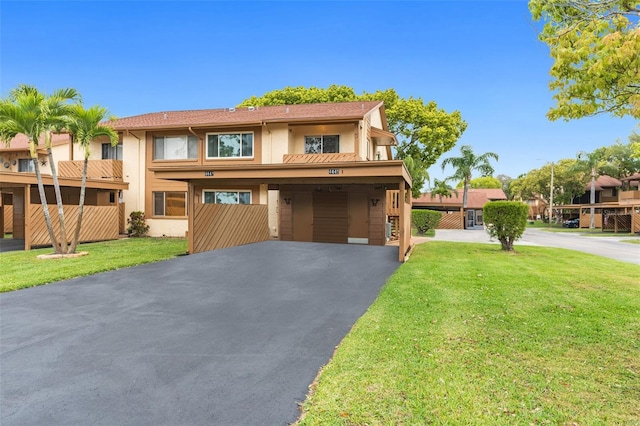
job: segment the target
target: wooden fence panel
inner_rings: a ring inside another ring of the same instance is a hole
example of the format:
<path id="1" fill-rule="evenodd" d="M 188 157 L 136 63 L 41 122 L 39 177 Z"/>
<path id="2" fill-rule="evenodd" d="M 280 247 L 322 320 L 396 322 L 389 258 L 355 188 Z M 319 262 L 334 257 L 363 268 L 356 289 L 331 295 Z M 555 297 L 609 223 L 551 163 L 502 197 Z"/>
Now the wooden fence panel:
<path id="1" fill-rule="evenodd" d="M 4 227 L 3 232 L 6 233 L 12 233 L 13 231 L 13 205 L 4 205 L 3 207 L 4 223 Z"/>
<path id="2" fill-rule="evenodd" d="M 82 227 L 80 235 L 80 242 L 114 240 L 119 238 L 119 215 L 118 206 L 85 206 L 84 209 Z M 43 214 L 42 205 L 32 205 L 30 208 L 30 217 L 31 247 L 50 245 L 50 241 Z M 69 243 L 74 234 L 77 221 L 78 206 L 64 205 L 65 224 L 68 242 Z M 54 232 L 59 238 L 60 232 L 59 221 L 57 211 L 57 206 L 49 206 L 49 211 L 51 216 Z"/>
<path id="3" fill-rule="evenodd" d="M 443 212 L 442 217 L 437 228 L 438 229 L 463 229 L 463 215 L 459 212 L 455 212 L 448 214 L 445 212 Z"/>
<path id="4" fill-rule="evenodd" d="M 123 163 L 119 160 L 89 160 L 87 168 L 87 177 L 93 179 L 102 179 L 114 181 L 123 181 Z M 60 177 L 81 177 L 84 165 L 84 161 L 60 161 L 58 164 L 58 172 Z"/>
<path id="5" fill-rule="evenodd" d="M 268 205 L 207 204 L 200 204 L 195 206 L 193 222 L 193 241 L 194 253 L 247 244 L 268 240 L 270 236 L 268 222 Z"/>
<path id="6" fill-rule="evenodd" d="M 386 190 L 386 214 L 389 216 L 399 216 L 399 190 Z"/>

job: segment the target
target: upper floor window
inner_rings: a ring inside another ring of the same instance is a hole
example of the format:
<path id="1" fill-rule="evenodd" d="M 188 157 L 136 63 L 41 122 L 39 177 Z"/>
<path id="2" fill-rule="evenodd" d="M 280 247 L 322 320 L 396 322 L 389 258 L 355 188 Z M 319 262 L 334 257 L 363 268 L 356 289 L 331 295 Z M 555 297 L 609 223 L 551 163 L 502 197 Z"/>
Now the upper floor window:
<path id="1" fill-rule="evenodd" d="M 221 133 L 217 134 L 207 134 L 207 158 L 240 158 L 253 157 L 253 133 Z"/>
<path id="2" fill-rule="evenodd" d="M 109 159 L 116 160 L 123 160 L 123 147 L 122 143 L 117 144 L 119 145 L 114 146 L 109 143 L 102 143 L 102 159 L 105 160 Z"/>
<path id="3" fill-rule="evenodd" d="M 339 135 L 322 135 L 318 136 L 305 136 L 305 154 L 333 153 L 339 153 Z"/>
<path id="4" fill-rule="evenodd" d="M 18 162 L 18 172 L 25 172 L 34 173 L 35 171 L 34 165 L 32 159 L 28 158 L 29 159 L 19 159 Z"/>
<path id="5" fill-rule="evenodd" d="M 197 159 L 198 155 L 198 141 L 196 136 L 189 135 L 187 136 L 162 136 L 154 138 L 154 147 L 153 160 L 174 160 Z"/>
<path id="6" fill-rule="evenodd" d="M 225 191 L 203 190 L 203 204 L 251 204 L 251 191 Z"/>

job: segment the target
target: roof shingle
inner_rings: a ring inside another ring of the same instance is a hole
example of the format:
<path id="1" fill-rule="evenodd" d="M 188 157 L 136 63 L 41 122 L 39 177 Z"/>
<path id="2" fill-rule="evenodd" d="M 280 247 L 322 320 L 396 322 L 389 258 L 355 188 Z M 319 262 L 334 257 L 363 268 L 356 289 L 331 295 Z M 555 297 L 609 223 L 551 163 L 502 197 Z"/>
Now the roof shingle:
<path id="1" fill-rule="evenodd" d="M 382 105 L 382 101 L 360 101 L 357 102 L 289 105 L 267 106 L 243 108 L 232 108 L 197 110 L 158 112 L 126 117 L 107 123 L 117 130 L 138 130 L 158 128 L 185 127 L 193 127 L 248 124 L 268 122 L 280 122 L 313 120 L 346 119 L 361 119 L 368 113 Z"/>

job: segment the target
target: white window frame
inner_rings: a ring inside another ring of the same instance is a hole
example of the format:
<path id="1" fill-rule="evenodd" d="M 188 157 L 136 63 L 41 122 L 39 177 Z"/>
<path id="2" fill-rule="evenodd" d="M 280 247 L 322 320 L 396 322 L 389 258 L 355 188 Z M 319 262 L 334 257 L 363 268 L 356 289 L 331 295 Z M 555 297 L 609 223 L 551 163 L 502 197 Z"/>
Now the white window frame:
<path id="1" fill-rule="evenodd" d="M 340 153 L 340 135 L 338 134 L 328 134 L 324 135 L 305 135 L 304 138 L 304 153 L 307 154 L 327 154 L 324 150 L 324 138 L 327 137 L 337 137 L 338 148 L 336 152 L 334 153 Z M 321 140 L 321 146 L 320 153 L 308 153 L 307 150 L 307 138 L 320 138 Z M 330 152 L 333 153 L 335 152 Z"/>
<path id="2" fill-rule="evenodd" d="M 252 190 L 222 189 L 206 189 L 202 191 L 202 204 L 224 204 L 222 203 L 206 203 L 205 198 L 207 193 L 214 193 L 214 200 L 218 200 L 217 199 L 216 193 L 222 192 L 229 193 L 238 193 L 238 203 L 229 203 L 232 204 L 237 204 L 248 205 L 252 204 Z M 249 203 L 240 203 L 240 193 L 249 193 Z"/>
<path id="3" fill-rule="evenodd" d="M 193 135 L 153 135 L 153 151 L 152 153 L 153 161 L 192 161 L 198 159 L 198 138 Z M 186 138 L 186 149 L 187 153 L 186 157 L 176 158 L 166 158 L 166 154 L 167 150 L 166 145 L 166 138 Z M 157 158 L 156 141 L 161 138 L 164 140 L 163 153 L 163 158 Z M 189 157 L 189 140 L 193 141 L 195 137 L 196 144 L 195 155 L 194 157 Z"/>
<path id="4" fill-rule="evenodd" d="M 253 159 L 255 154 L 255 135 L 253 131 L 247 132 L 214 132 L 206 133 L 205 140 L 205 155 L 206 159 L 226 160 L 231 159 Z M 236 156 L 224 157 L 219 156 L 219 144 L 218 147 L 218 151 L 217 155 L 211 156 L 209 150 L 209 136 L 214 135 L 218 136 L 223 135 L 240 135 L 240 156 Z M 242 155 L 242 151 L 243 145 L 242 141 L 243 139 L 243 135 L 251 135 L 251 155 Z"/>
<path id="5" fill-rule="evenodd" d="M 173 218 L 184 218 L 188 216 L 188 193 L 184 191 L 173 191 L 170 190 L 166 191 L 152 191 L 152 217 Z M 166 203 L 166 193 L 183 193 L 185 196 L 185 216 L 180 216 L 166 215 L 167 206 Z M 163 194 L 163 214 L 158 214 L 156 211 L 156 194 L 159 193 Z"/>

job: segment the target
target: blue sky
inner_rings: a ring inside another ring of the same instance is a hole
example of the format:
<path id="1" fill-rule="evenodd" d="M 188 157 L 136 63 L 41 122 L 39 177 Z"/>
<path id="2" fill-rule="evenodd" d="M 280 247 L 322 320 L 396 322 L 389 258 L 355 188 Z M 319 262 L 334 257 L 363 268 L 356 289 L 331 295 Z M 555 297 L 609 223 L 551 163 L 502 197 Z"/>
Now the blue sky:
<path id="1" fill-rule="evenodd" d="M 68 86 L 80 90 L 87 105 L 100 104 L 119 117 L 168 110 L 213 108 L 235 106 L 247 97 L 287 86 L 318 86 L 337 84 L 352 86 L 358 93 L 393 87 L 403 97 L 412 96 L 432 100 L 447 111 L 459 110 L 469 126 L 456 147 L 441 158 L 458 155 L 461 144 L 471 145 L 476 153 L 493 151 L 501 157 L 495 165 L 496 173 L 515 177 L 549 161 L 575 157 L 576 153 L 623 141 L 638 127 L 638 121 L 604 116 L 571 121 L 549 122 L 544 115 L 553 102 L 548 88 L 550 60 L 547 47 L 536 39 L 541 24 L 532 22 L 525 1 L 336 1 L 318 2 L 126 1 L 44 1 L 0 1 L 0 96 L 4 96 L 19 83 L 29 83 L 45 91 Z M 439 163 L 430 169 L 431 178 L 447 176 L 452 170 L 441 171 Z"/>

